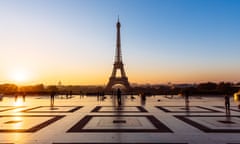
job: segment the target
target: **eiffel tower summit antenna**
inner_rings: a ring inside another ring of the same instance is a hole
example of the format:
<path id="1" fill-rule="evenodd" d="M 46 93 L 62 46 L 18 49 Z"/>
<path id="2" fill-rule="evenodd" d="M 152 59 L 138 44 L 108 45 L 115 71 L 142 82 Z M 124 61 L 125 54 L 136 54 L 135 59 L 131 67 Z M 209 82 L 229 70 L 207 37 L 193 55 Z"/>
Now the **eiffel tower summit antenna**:
<path id="1" fill-rule="evenodd" d="M 122 85 L 126 88 L 127 92 L 131 88 L 127 77 L 124 69 L 124 65 L 122 61 L 121 45 L 120 30 L 121 25 L 119 20 L 119 16 L 118 15 L 118 20 L 116 24 L 117 32 L 116 47 L 115 60 L 114 62 L 112 74 L 106 87 L 105 88 L 106 91 L 110 91 L 114 85 L 118 84 Z M 120 70 L 121 74 L 121 76 L 119 77 L 117 77 L 117 70 Z"/>

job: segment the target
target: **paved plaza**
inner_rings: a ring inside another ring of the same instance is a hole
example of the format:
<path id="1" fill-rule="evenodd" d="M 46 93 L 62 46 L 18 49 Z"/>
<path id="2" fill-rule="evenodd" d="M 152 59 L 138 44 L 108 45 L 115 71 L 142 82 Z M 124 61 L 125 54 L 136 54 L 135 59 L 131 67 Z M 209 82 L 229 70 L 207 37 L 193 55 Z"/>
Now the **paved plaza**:
<path id="1" fill-rule="evenodd" d="M 133 96 L 136 98 L 131 100 L 131 96 L 124 96 L 122 105 L 118 107 L 115 97 L 107 96 L 103 101 L 96 97 L 92 96 L 88 96 L 81 97 L 76 95 L 67 100 L 64 96 L 57 96 L 55 99 L 55 106 L 50 108 L 50 101 L 49 97 L 37 96 L 28 96 L 25 102 L 20 98 L 16 101 L 12 98 L 8 97 L 4 97 L 0 104 L 0 144 L 91 144 L 96 143 L 101 144 L 105 143 L 112 144 L 124 143 L 122 144 L 149 144 L 153 143 L 158 144 L 240 144 L 240 111 L 231 98 L 231 111 L 230 116 L 225 114 L 224 99 L 215 97 L 191 97 L 189 110 L 185 108 L 185 101 L 182 97 L 178 96 L 169 97 L 165 96 L 157 96 L 147 97 L 146 101 L 142 101 L 138 96 Z"/>

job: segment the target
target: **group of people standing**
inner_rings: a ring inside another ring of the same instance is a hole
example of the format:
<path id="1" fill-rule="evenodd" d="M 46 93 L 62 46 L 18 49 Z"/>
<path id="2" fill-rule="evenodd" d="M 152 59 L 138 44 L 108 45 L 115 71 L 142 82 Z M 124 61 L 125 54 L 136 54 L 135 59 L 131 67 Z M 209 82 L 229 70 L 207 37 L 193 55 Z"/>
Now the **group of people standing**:
<path id="1" fill-rule="evenodd" d="M 54 101 L 56 94 L 57 96 L 57 91 L 54 91 L 54 90 L 50 92 L 50 106 L 53 107 L 54 105 Z M 72 93 L 73 95 L 72 91 L 68 91 L 70 92 L 66 92 L 66 99 L 72 98 Z M 80 99 L 82 95 L 80 93 Z M 62 97 L 61 96 L 61 98 L 62 98 Z"/>
<path id="2" fill-rule="evenodd" d="M 25 102 L 26 98 L 26 93 L 24 91 L 22 94 L 21 92 L 23 102 Z M 19 95 L 19 94 L 15 94 L 14 98 L 16 103 L 17 99 L 18 101 Z"/>

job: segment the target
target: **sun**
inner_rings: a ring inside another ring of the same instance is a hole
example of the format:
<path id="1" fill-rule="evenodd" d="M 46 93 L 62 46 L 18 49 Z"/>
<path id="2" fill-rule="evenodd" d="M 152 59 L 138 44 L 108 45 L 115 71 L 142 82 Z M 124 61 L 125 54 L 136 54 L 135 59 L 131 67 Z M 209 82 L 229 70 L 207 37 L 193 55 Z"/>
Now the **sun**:
<path id="1" fill-rule="evenodd" d="M 22 82 L 26 80 L 26 74 L 25 74 L 22 72 L 18 72 L 14 74 L 13 77 L 15 80 L 15 81 L 20 82 Z"/>
<path id="2" fill-rule="evenodd" d="M 12 73 L 10 75 L 12 81 L 19 83 L 26 82 L 28 78 L 28 74 L 26 70 L 23 69 L 20 69 L 12 71 Z"/>

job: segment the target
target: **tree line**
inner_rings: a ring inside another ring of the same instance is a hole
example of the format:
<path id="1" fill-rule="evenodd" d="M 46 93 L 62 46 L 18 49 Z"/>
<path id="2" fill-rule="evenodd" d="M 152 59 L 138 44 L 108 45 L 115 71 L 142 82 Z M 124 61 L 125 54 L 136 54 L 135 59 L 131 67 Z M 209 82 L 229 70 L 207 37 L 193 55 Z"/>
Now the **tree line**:
<path id="1" fill-rule="evenodd" d="M 205 82 L 207 83 L 192 84 L 188 84 L 188 85 L 183 87 L 179 85 L 146 85 L 148 86 L 143 85 L 139 85 L 132 87 L 132 89 L 128 91 L 128 94 L 135 94 L 144 93 L 147 95 L 172 95 L 183 94 L 186 90 L 190 92 L 191 95 L 223 95 L 227 94 L 231 95 L 239 90 L 240 86 L 239 88 L 240 83 L 236 83 L 236 84 L 228 82 L 222 82 L 218 83 L 210 82 Z M 25 86 L 18 86 L 15 84 L 1 84 L 0 87 L 0 94 L 10 95 L 18 93 L 24 93 L 33 95 L 37 95 L 42 94 L 40 95 L 48 94 L 52 91 L 56 91 L 60 94 L 63 94 L 70 91 L 74 94 L 85 93 L 83 94 L 91 95 L 95 95 L 100 92 L 104 92 L 104 86 L 79 86 L 75 85 L 63 86 L 51 85 L 45 86 L 42 84 L 33 85 Z"/>

